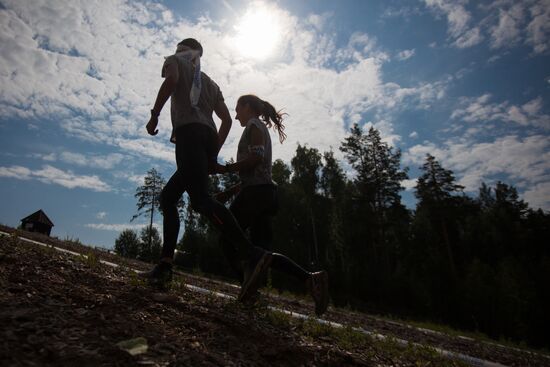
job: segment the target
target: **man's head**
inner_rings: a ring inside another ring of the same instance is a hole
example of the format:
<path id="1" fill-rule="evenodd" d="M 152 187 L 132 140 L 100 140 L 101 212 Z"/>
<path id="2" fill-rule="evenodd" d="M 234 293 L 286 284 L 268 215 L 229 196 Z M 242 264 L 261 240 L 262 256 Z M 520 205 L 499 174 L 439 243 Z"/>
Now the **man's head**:
<path id="1" fill-rule="evenodd" d="M 203 53 L 203 49 L 201 44 L 195 39 L 191 38 L 188 38 L 183 40 L 177 45 L 179 46 L 181 45 L 186 46 L 192 49 L 197 50 L 200 52 L 200 56 L 202 57 Z"/>

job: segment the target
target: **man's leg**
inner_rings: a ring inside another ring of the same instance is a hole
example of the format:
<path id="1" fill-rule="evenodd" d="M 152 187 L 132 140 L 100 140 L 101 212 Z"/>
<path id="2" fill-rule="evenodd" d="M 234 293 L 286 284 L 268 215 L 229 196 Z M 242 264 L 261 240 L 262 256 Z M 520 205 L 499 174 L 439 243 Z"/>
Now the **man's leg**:
<path id="1" fill-rule="evenodd" d="M 160 260 L 171 263 L 174 255 L 178 235 L 180 227 L 180 220 L 177 205 L 185 190 L 185 184 L 183 174 L 178 170 L 171 177 L 163 189 L 160 196 L 160 209 L 163 215 L 163 246 Z"/>
<path id="2" fill-rule="evenodd" d="M 180 225 L 177 204 L 184 191 L 185 186 L 182 173 L 176 170 L 162 191 L 160 197 L 160 209 L 163 215 L 163 238 L 164 238 L 161 256 L 161 261 L 151 271 L 147 272 L 141 273 L 141 277 L 146 278 L 150 284 L 162 289 L 166 288 L 172 279 L 172 262 L 177 240 Z"/>

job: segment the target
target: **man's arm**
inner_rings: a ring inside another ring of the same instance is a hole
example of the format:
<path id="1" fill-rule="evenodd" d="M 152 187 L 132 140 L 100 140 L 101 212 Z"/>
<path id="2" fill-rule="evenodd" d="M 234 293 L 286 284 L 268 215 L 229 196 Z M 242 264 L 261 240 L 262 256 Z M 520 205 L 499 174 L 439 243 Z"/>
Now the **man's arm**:
<path id="1" fill-rule="evenodd" d="M 158 117 L 163 107 L 174 91 L 176 87 L 179 77 L 176 62 L 171 64 L 167 65 L 165 72 L 165 79 L 160 88 L 158 92 L 156 100 L 152 111 L 151 112 L 151 117 L 146 127 L 147 130 L 150 135 L 155 135 L 158 133 L 158 129 L 156 129 L 158 122 Z"/>
<path id="2" fill-rule="evenodd" d="M 218 153 L 223 145 L 227 137 L 232 125 L 232 119 L 229 112 L 227 106 L 223 100 L 220 100 L 216 106 L 214 110 L 215 114 L 221 119 L 221 125 L 218 134 Z"/>

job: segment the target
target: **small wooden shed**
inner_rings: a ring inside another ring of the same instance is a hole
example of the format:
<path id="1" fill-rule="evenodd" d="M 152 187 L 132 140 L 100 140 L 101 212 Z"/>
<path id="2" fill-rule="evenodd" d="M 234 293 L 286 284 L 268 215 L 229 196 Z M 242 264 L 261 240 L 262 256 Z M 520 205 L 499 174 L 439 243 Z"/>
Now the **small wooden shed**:
<path id="1" fill-rule="evenodd" d="M 35 232 L 47 235 L 49 236 L 51 232 L 52 227 L 54 226 L 53 222 L 49 219 L 42 209 L 40 209 L 34 213 L 22 219 L 21 220 L 21 229 L 31 232 Z"/>

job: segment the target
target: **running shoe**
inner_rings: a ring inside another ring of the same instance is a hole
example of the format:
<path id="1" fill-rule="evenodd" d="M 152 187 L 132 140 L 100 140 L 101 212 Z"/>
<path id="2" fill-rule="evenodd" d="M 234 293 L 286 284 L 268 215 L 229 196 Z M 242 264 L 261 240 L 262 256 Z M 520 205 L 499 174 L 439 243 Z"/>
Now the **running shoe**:
<path id="1" fill-rule="evenodd" d="M 146 272 L 142 272 L 138 273 L 138 277 L 148 281 L 149 285 L 161 289 L 167 289 L 170 284 L 172 280 L 173 276 L 172 264 L 165 262 L 160 262 L 151 270 Z"/>
<path id="2" fill-rule="evenodd" d="M 272 253 L 257 247 L 254 248 L 252 258 L 244 268 L 244 280 L 238 297 L 238 301 L 243 302 L 247 302 L 252 295 L 256 293 L 261 284 L 261 281 L 264 277 L 271 263 L 272 257 Z"/>
<path id="3" fill-rule="evenodd" d="M 317 316 L 320 316 L 327 311 L 329 301 L 328 284 L 328 275 L 325 271 L 313 272 L 310 277 L 307 281 L 307 286 L 313 299 L 315 303 L 315 312 Z"/>

